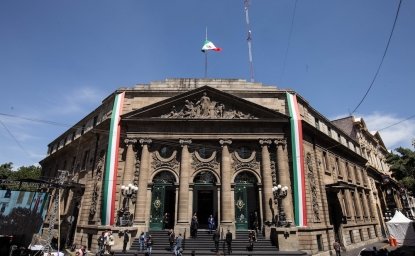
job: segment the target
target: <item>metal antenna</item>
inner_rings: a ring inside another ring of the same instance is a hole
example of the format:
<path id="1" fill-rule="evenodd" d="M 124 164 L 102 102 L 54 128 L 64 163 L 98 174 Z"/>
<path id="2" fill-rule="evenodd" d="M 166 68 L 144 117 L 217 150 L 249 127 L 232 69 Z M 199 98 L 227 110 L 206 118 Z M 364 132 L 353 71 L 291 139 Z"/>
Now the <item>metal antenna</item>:
<path id="1" fill-rule="evenodd" d="M 252 32 L 250 27 L 249 14 L 249 4 L 250 6 L 249 0 L 244 0 L 244 7 L 246 20 L 247 32 L 248 53 L 249 55 L 250 73 L 250 81 L 253 82 L 254 82 L 254 70 L 253 66 L 252 49 Z"/>

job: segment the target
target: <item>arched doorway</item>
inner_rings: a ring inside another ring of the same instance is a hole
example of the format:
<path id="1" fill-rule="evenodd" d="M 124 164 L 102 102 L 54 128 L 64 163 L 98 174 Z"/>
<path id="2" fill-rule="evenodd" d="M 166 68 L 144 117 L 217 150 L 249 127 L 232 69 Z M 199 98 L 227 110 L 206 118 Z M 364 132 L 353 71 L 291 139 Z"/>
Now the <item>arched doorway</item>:
<path id="1" fill-rule="evenodd" d="M 243 230 L 254 229 L 254 223 L 257 222 L 259 227 L 261 227 L 261 223 L 259 211 L 259 196 L 257 183 L 257 179 L 255 175 L 248 171 L 243 171 L 238 174 L 235 178 L 234 198 L 235 202 L 235 225 L 237 230 Z"/>
<path id="2" fill-rule="evenodd" d="M 152 196 L 151 206 L 150 221 L 150 229 L 153 230 L 171 229 L 174 225 L 175 215 L 175 203 L 176 193 L 174 185 L 175 181 L 175 176 L 171 172 L 167 171 L 162 171 L 155 175 L 153 179 Z"/>
<path id="3" fill-rule="evenodd" d="M 197 173 L 193 180 L 194 185 L 193 192 L 193 213 L 196 213 L 198 217 L 199 228 L 208 228 L 208 219 L 211 214 L 215 219 L 218 223 L 218 207 L 217 209 L 218 201 L 216 183 L 217 181 L 215 175 L 211 171 L 205 170 Z"/>

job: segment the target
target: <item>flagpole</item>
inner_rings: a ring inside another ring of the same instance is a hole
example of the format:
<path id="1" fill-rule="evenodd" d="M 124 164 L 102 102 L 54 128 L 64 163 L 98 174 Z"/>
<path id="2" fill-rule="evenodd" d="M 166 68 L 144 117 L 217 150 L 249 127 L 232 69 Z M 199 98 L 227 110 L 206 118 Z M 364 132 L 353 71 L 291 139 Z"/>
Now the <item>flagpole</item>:
<path id="1" fill-rule="evenodd" d="M 207 71 L 208 59 L 207 52 L 209 51 L 205 50 L 205 78 L 207 78 Z M 208 37 L 207 34 L 207 27 L 206 25 L 205 36 L 205 40 L 206 42 Z"/>

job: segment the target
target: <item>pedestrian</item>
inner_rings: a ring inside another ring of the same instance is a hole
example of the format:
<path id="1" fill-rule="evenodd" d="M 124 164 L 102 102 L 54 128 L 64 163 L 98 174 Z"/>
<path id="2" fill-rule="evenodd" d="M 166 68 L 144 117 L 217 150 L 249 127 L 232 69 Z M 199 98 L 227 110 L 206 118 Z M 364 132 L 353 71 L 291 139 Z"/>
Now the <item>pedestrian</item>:
<path id="1" fill-rule="evenodd" d="M 225 239 L 227 246 L 228 254 L 231 254 L 232 252 L 232 234 L 228 228 L 225 238 Z"/>
<path id="2" fill-rule="evenodd" d="M 104 246 L 106 237 L 105 236 L 105 232 L 102 232 L 100 236 L 99 236 L 97 240 L 98 242 L 98 247 L 99 247 L 98 251 L 98 255 L 103 255 L 104 253 L 104 249 L 105 251 Z"/>
<path id="3" fill-rule="evenodd" d="M 169 227 L 169 220 L 170 218 L 169 213 L 166 212 L 163 217 L 163 227 L 164 229 L 168 229 Z"/>
<path id="4" fill-rule="evenodd" d="M 338 242 L 337 238 L 333 244 L 333 247 L 336 253 L 336 256 L 341 256 L 341 247 L 339 241 Z"/>
<path id="5" fill-rule="evenodd" d="M 175 234 L 173 230 L 171 228 L 169 232 L 169 237 L 170 251 L 174 251 L 174 250 Z"/>
<path id="6" fill-rule="evenodd" d="M 150 256 L 151 256 L 152 252 L 152 250 L 153 242 L 152 237 L 153 236 L 149 235 L 146 241 L 147 251 L 147 255 Z"/>
<path id="7" fill-rule="evenodd" d="M 196 213 L 195 213 L 192 218 L 190 229 L 191 231 L 191 237 L 196 238 L 197 238 L 198 222 L 197 218 Z"/>
<path id="8" fill-rule="evenodd" d="M 86 256 L 86 248 L 84 245 L 82 246 L 76 251 L 75 255 L 78 256 Z"/>
<path id="9" fill-rule="evenodd" d="M 108 254 L 111 254 L 111 249 L 112 247 L 115 243 L 113 235 L 111 230 L 109 230 L 108 233 L 106 241 L 106 250 Z"/>
<path id="10" fill-rule="evenodd" d="M 144 232 L 141 232 L 140 236 L 139 237 L 139 250 L 142 251 L 144 250 L 145 242 L 145 236 Z"/>
<path id="11" fill-rule="evenodd" d="M 212 232 L 215 228 L 215 220 L 213 216 L 211 214 L 208 219 L 208 222 L 209 234 L 212 234 Z"/>
<path id="12" fill-rule="evenodd" d="M 213 235 L 213 238 L 215 246 L 215 251 L 218 252 L 219 252 L 219 248 L 220 236 L 219 230 L 216 230 Z"/>
<path id="13" fill-rule="evenodd" d="M 248 244 L 249 242 L 247 249 L 249 251 L 253 251 L 254 245 L 255 240 L 256 242 L 255 232 L 256 231 L 252 230 L 250 232 L 249 230 L 248 240 Z"/>
<path id="14" fill-rule="evenodd" d="M 182 238 L 181 233 L 179 233 L 178 237 L 176 239 L 176 243 L 174 251 L 176 256 L 181 254 L 181 251 L 183 251 L 182 247 L 183 237 Z"/>
<path id="15" fill-rule="evenodd" d="M 128 230 L 125 230 L 123 236 L 123 251 L 121 251 L 125 253 L 126 251 L 126 250 L 129 240 Z"/>

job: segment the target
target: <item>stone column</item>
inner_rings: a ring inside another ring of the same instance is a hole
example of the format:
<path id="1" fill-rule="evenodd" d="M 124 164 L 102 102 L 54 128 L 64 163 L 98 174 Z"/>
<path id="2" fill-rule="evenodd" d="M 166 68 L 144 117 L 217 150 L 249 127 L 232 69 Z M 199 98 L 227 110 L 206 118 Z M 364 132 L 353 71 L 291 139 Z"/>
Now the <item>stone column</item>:
<path id="1" fill-rule="evenodd" d="M 345 193 L 347 204 L 348 212 L 350 216 L 346 216 L 349 217 L 351 218 L 349 219 L 352 219 L 356 217 L 355 215 L 354 206 L 353 208 L 354 203 L 352 202 L 354 202 L 351 196 L 351 193 L 349 189 L 347 189 L 346 188 Z"/>
<path id="2" fill-rule="evenodd" d="M 146 207 L 147 195 L 148 176 L 150 171 L 150 154 L 148 146 L 152 141 L 151 139 L 140 139 L 139 141 L 142 147 L 141 158 L 140 171 L 139 175 L 138 188 L 137 198 L 135 210 L 134 224 L 138 224 L 140 226 L 145 226 L 146 219 L 145 214 L 147 211 Z"/>
<path id="3" fill-rule="evenodd" d="M 191 159 L 190 154 L 187 146 L 193 142 L 189 139 L 186 140 L 182 139 L 179 141 L 182 147 L 180 167 L 179 188 L 178 216 L 178 224 L 186 225 L 190 222 L 188 214 L 189 208 L 191 206 L 189 200 L 189 183 L 190 163 Z"/>
<path id="4" fill-rule="evenodd" d="M 355 206 L 357 210 L 357 216 L 361 217 L 360 218 L 360 220 L 361 220 L 365 219 L 363 217 L 363 213 L 361 205 L 362 205 L 360 201 L 359 191 L 356 189 L 355 188 L 354 194 L 354 198 Z"/>
<path id="5" fill-rule="evenodd" d="M 363 203 L 364 209 L 364 213 L 366 213 L 363 215 L 367 216 L 369 221 L 371 220 L 371 214 L 369 208 L 368 202 L 367 195 L 364 190 L 362 193 Z"/>
<path id="6" fill-rule="evenodd" d="M 128 185 L 129 183 L 133 183 L 134 172 L 135 166 L 135 161 L 134 146 L 137 142 L 137 140 L 135 139 L 128 139 L 128 138 L 124 140 L 124 142 L 127 146 L 126 155 L 123 178 L 123 183 L 120 185 Z"/>
<path id="7" fill-rule="evenodd" d="M 283 186 L 287 186 L 288 188 L 287 194 L 286 198 L 282 199 L 282 204 L 286 217 L 287 221 L 294 223 L 293 210 L 293 203 L 291 182 L 289 165 L 288 162 L 288 158 L 287 143 L 285 138 L 277 139 L 273 142 L 277 145 L 277 173 L 278 183 Z"/>
<path id="8" fill-rule="evenodd" d="M 264 205 L 263 203 L 264 211 L 264 223 L 273 221 L 273 213 L 272 209 L 274 208 L 274 204 L 272 188 L 273 186 L 271 176 L 272 178 L 271 169 L 271 163 L 270 156 L 268 148 L 272 141 L 270 140 L 260 140 L 259 142 L 261 146 L 261 164 L 263 191 L 263 199 Z"/>
<path id="9" fill-rule="evenodd" d="M 232 142 L 231 140 L 220 140 L 220 144 L 222 145 L 221 166 L 221 182 L 222 186 L 221 195 L 221 212 L 222 210 L 221 219 L 221 225 L 228 226 L 232 224 L 234 215 L 232 197 L 231 192 L 232 194 L 231 187 L 231 158 L 228 147 Z"/>

